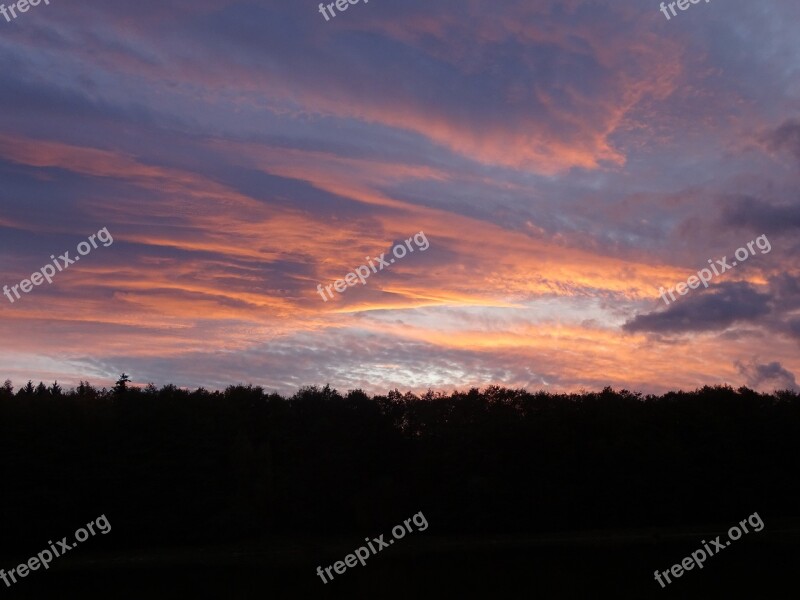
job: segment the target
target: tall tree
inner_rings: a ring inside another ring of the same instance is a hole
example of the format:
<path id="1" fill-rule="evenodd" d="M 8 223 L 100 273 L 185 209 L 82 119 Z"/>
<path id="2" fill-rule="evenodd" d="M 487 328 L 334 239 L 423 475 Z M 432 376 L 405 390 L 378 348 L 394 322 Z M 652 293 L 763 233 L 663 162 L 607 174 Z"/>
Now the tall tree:
<path id="1" fill-rule="evenodd" d="M 115 395 L 124 395 L 127 391 L 127 385 L 130 381 L 129 376 L 123 372 L 121 376 L 117 381 L 114 388 Z"/>

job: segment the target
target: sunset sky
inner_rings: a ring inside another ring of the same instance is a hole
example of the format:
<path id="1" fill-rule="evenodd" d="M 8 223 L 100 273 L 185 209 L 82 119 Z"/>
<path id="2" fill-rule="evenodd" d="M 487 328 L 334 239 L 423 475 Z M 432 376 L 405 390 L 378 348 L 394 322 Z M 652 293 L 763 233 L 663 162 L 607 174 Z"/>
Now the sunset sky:
<path id="1" fill-rule="evenodd" d="M 12 303 L 0 294 L 0 381 L 111 385 L 124 370 L 135 382 L 218 389 L 242 381 L 286 394 L 313 384 L 374 392 L 442 390 L 494 384 L 557 392 L 612 387 L 654 392 L 726 383 L 767 391 L 795 386 L 800 373 L 800 40 L 800 4 L 791 0 L 717 0 L 696 4 L 667 21 L 655 0 L 369 0 L 326 21 L 313 1 L 139 0 L 51 0 L 0 24 L 0 285 L 14 286 L 105 226 L 114 239 Z M 325 303 L 316 290 L 422 230 L 431 243 Z M 772 246 L 666 306 L 657 292 L 687 278 L 763 234 Z"/>

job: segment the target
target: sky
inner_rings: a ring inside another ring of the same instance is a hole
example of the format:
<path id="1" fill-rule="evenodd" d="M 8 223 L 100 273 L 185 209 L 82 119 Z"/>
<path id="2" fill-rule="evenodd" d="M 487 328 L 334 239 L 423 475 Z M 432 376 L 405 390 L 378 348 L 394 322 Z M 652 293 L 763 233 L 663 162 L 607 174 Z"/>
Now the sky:
<path id="1" fill-rule="evenodd" d="M 800 370 L 800 37 L 800 4 L 791 0 L 699 2 L 667 19 L 654 0 L 371 0 L 325 18 L 314 1 L 162 0 L 49 0 L 0 25 L 0 284 L 11 288 L 63 255 L 105 228 L 111 238 L 44 282 L 0 297 L 0 379 L 76 385 L 82 379 L 110 387 L 124 370 L 134 383 L 222 389 L 229 384 L 250 383 L 285 394 L 311 384 L 373 392 L 465 389 L 493 384 L 554 392 L 622 388 L 652 393 L 722 384 L 766 390 L 796 388 Z M 419 233 L 428 243 L 354 285 L 322 298 L 318 290 Z M 730 268 L 667 304 L 659 294 L 725 257 Z M 748 259 L 730 267 L 742 246 Z"/>

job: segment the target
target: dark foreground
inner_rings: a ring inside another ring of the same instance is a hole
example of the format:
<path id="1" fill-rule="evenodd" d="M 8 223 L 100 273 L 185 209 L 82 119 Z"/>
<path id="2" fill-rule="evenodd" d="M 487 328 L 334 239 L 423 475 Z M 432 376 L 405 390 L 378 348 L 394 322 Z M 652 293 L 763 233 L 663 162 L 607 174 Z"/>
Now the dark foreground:
<path id="1" fill-rule="evenodd" d="M 800 552 L 800 528 L 766 522 L 765 530 L 745 538 L 708 560 L 702 570 L 693 569 L 662 590 L 653 577 L 655 567 L 663 571 L 699 547 L 701 539 L 714 539 L 720 528 L 675 533 L 647 531 L 627 532 L 623 534 L 591 533 L 540 538 L 488 537 L 484 539 L 428 537 L 405 540 L 362 567 L 358 565 L 324 585 L 314 573 L 317 563 L 331 564 L 352 550 L 358 539 L 321 543 L 309 540 L 272 546 L 260 545 L 177 549 L 159 552 L 135 552 L 77 557 L 43 573 L 38 572 L 4 592 L 6 598 L 112 598 L 123 600 L 189 598 L 193 599 L 320 598 L 517 598 L 522 597 L 559 598 L 737 598 L 781 599 L 796 597 L 796 575 Z"/>
<path id="2" fill-rule="evenodd" d="M 800 542 L 800 396 L 795 392 L 760 394 L 747 389 L 712 388 L 647 397 L 625 391 L 561 395 L 494 388 L 449 394 L 367 396 L 358 390 L 343 396 L 328 388 L 305 388 L 289 399 L 241 385 L 219 392 L 179 390 L 175 387 L 128 389 L 123 379 L 115 390 L 97 390 L 85 384 L 73 391 L 29 385 L 15 392 L 9 382 L 0 391 L 0 567 L 9 571 L 58 540 L 87 536 L 76 548 L 2 591 L 7 598 L 219 599 L 294 598 L 795 598 Z M 745 518 L 763 523 L 663 589 L 653 576 L 677 563 Z M 369 537 L 385 534 L 413 516 L 413 522 L 395 544 L 323 584 L 315 570 L 343 560 Z"/>

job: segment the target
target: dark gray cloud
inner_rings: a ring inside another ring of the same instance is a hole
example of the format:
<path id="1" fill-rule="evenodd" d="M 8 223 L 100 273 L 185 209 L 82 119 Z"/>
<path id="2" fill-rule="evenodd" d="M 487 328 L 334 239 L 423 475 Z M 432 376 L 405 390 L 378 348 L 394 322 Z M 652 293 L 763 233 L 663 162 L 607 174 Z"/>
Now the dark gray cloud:
<path id="1" fill-rule="evenodd" d="M 681 298 L 662 311 L 637 316 L 625 323 L 623 329 L 628 332 L 681 333 L 696 331 L 715 331 L 722 330 L 737 322 L 744 321 L 752 321 L 771 313 L 770 295 L 760 293 L 747 283 L 737 282 L 726 282 L 703 291 L 695 290 L 691 295 Z"/>
<path id="2" fill-rule="evenodd" d="M 776 307 L 780 311 L 790 311 L 800 307 L 800 277 L 786 273 L 782 273 L 769 279 L 771 293 Z"/>
<path id="3" fill-rule="evenodd" d="M 745 377 L 748 386 L 755 389 L 767 388 L 770 390 L 777 389 L 781 390 L 786 389 L 797 390 L 798 388 L 794 374 L 782 367 L 781 363 L 776 361 L 765 364 L 760 364 L 754 360 L 746 364 L 736 360 L 735 365 L 740 374 Z"/>
<path id="4" fill-rule="evenodd" d="M 800 340 L 800 318 L 790 319 L 786 324 L 789 335 Z"/>
<path id="5" fill-rule="evenodd" d="M 800 228 L 800 203 L 776 205 L 750 196 L 733 198 L 723 209 L 722 220 L 724 224 L 744 228 L 761 233 L 777 233 Z"/>
<path id="6" fill-rule="evenodd" d="M 763 139 L 771 150 L 788 152 L 800 161 L 800 120 L 796 119 L 789 119 L 776 129 L 765 134 Z"/>
<path id="7" fill-rule="evenodd" d="M 678 300 L 665 309 L 650 313 L 638 315 L 626 322 L 622 329 L 628 332 L 675 333 L 722 330 L 732 325 L 745 323 L 800 340 L 800 319 L 792 313 L 800 306 L 800 277 L 789 273 L 781 273 L 768 278 L 768 287 L 764 292 L 756 291 L 750 284 L 743 282 L 726 282 L 711 287 L 707 290 L 697 289 L 694 294 Z M 737 338 L 743 333 L 751 337 L 757 334 L 757 330 L 742 330 L 738 332 L 727 332 Z"/>

